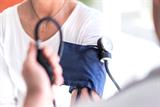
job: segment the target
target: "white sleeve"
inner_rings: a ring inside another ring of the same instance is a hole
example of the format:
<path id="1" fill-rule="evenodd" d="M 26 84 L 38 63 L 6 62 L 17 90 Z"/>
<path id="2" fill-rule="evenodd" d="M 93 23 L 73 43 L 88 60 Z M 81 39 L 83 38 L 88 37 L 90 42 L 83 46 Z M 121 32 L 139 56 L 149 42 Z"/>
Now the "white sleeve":
<path id="1" fill-rule="evenodd" d="M 2 28 L 3 24 L 2 18 L 2 14 L 0 14 L 0 70 L 2 71 L 4 67 L 4 60 L 3 62 L 4 58 L 3 60 L 3 53 L 4 55 L 3 50 L 3 38 L 4 40 L 3 36 L 3 32 Z"/>
<path id="2" fill-rule="evenodd" d="M 3 23 L 2 18 L 2 14 L 0 12 L 0 55 L 2 55 L 3 45 L 3 38 L 4 40 L 3 35 L 3 30 L 2 32 L 3 27 L 2 29 Z"/>
<path id="3" fill-rule="evenodd" d="M 2 15 L 0 12 L 0 87 L 1 85 L 0 92 L 0 105 L 2 105 L 2 107 L 3 107 L 7 104 L 14 104 L 14 100 L 13 100 L 14 98 L 12 97 L 15 97 L 11 94 L 14 92 L 10 91 L 13 89 L 12 81 L 11 83 L 10 78 L 7 71 L 8 71 L 8 67 L 4 57 L 4 50 L 3 46 L 4 42 L 3 44 L 4 39 L 3 30 L 3 24 Z M 15 107 L 14 105 L 11 107 Z"/>
<path id="4" fill-rule="evenodd" d="M 98 39 L 104 37 L 108 39 L 110 42 L 110 40 L 107 36 L 105 30 L 105 26 L 103 21 L 103 17 L 100 13 L 96 13 L 98 14 L 95 14 L 91 16 L 90 17 L 86 22 L 84 25 L 82 31 L 83 29 L 83 33 L 81 33 L 83 40 L 82 43 L 83 41 L 83 45 L 97 45 L 97 43 Z"/>
<path id="5" fill-rule="evenodd" d="M 84 45 L 96 45 L 97 47 L 97 43 L 100 38 L 104 38 L 102 39 L 105 40 L 103 44 L 105 47 L 105 48 L 108 52 L 112 52 L 113 46 L 111 39 L 111 37 L 110 39 L 106 32 L 105 27 L 103 16 L 100 14 L 96 14 L 98 15 L 92 15 L 94 16 L 89 18 L 89 19 L 83 28 L 84 32 L 83 32 L 81 37 L 83 38 L 82 43 Z"/>

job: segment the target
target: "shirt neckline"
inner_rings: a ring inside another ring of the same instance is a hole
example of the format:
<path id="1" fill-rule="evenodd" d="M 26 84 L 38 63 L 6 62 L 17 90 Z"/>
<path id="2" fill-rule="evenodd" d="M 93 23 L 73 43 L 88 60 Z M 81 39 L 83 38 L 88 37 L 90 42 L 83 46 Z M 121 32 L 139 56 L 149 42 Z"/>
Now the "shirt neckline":
<path id="1" fill-rule="evenodd" d="M 34 39 L 30 37 L 26 31 L 24 29 L 21 23 L 19 14 L 18 13 L 18 5 L 16 5 L 15 8 L 16 21 L 18 22 L 17 25 L 18 27 L 19 25 L 20 30 L 22 33 L 24 37 L 25 38 L 31 41 L 34 41 Z M 80 2 L 77 2 L 76 6 L 70 15 L 61 27 L 63 33 L 65 31 L 63 31 L 66 25 L 70 23 L 72 19 L 76 14 L 76 12 L 77 12 L 79 8 Z M 48 42 L 53 40 L 59 33 L 59 31 L 57 31 L 53 36 L 46 40 L 41 43 L 44 44 Z"/>

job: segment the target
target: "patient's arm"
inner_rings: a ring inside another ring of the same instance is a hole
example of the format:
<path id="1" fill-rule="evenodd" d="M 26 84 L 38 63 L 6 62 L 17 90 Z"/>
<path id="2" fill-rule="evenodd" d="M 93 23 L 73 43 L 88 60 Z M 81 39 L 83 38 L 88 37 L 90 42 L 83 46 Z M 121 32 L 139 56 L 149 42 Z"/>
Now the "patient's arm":
<path id="1" fill-rule="evenodd" d="M 78 103 L 79 102 L 93 101 L 96 102 L 100 100 L 101 99 L 99 95 L 93 90 L 89 90 L 88 88 L 82 88 L 80 93 L 78 93 L 78 89 L 74 89 L 72 92 L 71 101 L 71 106 Z"/>

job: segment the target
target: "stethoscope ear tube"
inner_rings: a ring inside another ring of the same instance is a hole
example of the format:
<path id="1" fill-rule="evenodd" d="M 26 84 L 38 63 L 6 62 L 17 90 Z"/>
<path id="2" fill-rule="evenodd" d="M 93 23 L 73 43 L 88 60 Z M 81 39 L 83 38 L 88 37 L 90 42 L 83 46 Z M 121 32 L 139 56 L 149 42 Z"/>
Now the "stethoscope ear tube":
<path id="1" fill-rule="evenodd" d="M 37 22 L 37 23 L 35 27 L 34 33 L 35 37 L 35 39 L 37 50 L 37 61 L 43 66 L 47 73 L 50 79 L 52 85 L 54 82 L 54 80 L 52 68 L 48 61 L 43 54 L 42 50 L 40 46 L 41 40 L 39 38 L 39 31 L 40 27 L 43 22 L 48 21 L 52 22 L 58 30 L 59 32 L 60 40 L 59 38 L 60 42 L 58 52 L 59 57 L 61 58 L 63 53 L 63 35 L 60 24 L 54 19 L 50 17 L 45 17 L 41 19 Z"/>

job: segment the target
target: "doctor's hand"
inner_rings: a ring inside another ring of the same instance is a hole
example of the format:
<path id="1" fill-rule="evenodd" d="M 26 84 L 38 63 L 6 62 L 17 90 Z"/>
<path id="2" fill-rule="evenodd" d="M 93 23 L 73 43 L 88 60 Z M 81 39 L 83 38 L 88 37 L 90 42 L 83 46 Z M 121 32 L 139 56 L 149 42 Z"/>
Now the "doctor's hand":
<path id="1" fill-rule="evenodd" d="M 27 86 L 27 93 L 25 103 L 25 105 L 33 105 L 37 103 L 37 101 L 42 104 L 48 104 L 50 100 L 51 101 L 52 101 L 54 97 L 52 91 L 52 86 L 51 86 L 49 78 L 44 68 L 37 62 L 36 57 L 36 48 L 34 44 L 32 42 L 29 47 L 28 53 L 26 58 L 24 62 L 23 69 L 23 76 Z M 47 58 L 51 65 L 53 70 L 54 80 L 55 81 L 53 85 L 60 85 L 63 83 L 62 70 L 61 66 L 59 64 L 59 57 L 55 55 L 52 55 L 48 48 L 43 48 L 43 51 L 46 58 Z"/>

